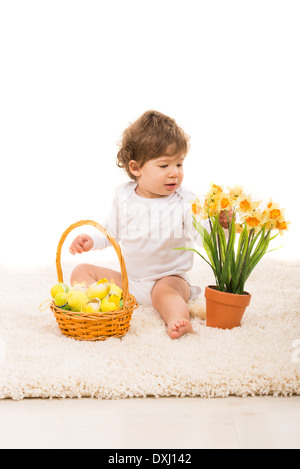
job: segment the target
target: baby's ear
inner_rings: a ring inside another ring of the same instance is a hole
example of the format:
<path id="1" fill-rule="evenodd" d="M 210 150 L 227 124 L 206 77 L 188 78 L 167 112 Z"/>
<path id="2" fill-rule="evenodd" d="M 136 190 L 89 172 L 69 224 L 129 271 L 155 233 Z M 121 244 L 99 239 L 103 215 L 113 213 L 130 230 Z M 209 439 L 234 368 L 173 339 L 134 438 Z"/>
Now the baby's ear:
<path id="1" fill-rule="evenodd" d="M 140 175 L 140 166 L 135 160 L 131 160 L 129 163 L 129 169 L 132 175 L 136 177 L 137 179 Z"/>

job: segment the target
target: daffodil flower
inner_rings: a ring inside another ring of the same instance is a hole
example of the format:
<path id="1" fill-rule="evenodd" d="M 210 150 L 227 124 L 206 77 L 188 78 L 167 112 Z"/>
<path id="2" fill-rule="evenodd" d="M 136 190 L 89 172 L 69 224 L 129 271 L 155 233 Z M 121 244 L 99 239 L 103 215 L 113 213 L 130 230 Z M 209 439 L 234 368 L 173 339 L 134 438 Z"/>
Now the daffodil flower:
<path id="1" fill-rule="evenodd" d="M 284 219 L 284 210 L 279 205 L 271 200 L 262 208 L 262 201 L 253 201 L 251 195 L 245 195 L 243 186 L 235 185 L 226 192 L 222 186 L 211 183 L 210 189 L 206 195 L 202 206 L 199 199 L 191 201 L 191 213 L 193 217 L 194 226 L 201 236 L 204 248 L 207 254 L 206 258 L 196 251 L 211 267 L 215 276 L 218 289 L 225 292 L 243 294 L 245 282 L 257 264 L 267 251 L 270 242 L 280 233 L 281 235 L 287 230 L 290 223 Z M 226 237 L 220 223 L 220 212 L 224 214 L 232 212 L 234 216 L 228 219 L 228 236 Z M 211 229 L 209 233 L 198 219 L 208 219 Z M 271 236 L 271 231 L 279 231 L 275 236 Z M 237 234 L 240 242 L 235 243 Z"/>

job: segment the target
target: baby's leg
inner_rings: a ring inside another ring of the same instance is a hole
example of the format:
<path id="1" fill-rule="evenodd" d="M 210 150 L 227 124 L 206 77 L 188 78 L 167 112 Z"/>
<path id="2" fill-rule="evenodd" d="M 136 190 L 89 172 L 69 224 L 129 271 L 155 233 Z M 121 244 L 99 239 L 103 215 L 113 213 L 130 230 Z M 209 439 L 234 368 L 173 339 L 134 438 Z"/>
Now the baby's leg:
<path id="1" fill-rule="evenodd" d="M 177 276 L 169 276 L 158 281 L 153 288 L 152 293 L 152 301 L 153 305 L 167 324 L 168 328 L 168 333 L 171 338 L 175 339 L 187 333 L 192 333 L 193 329 L 189 319 L 190 319 L 187 302 L 190 297 L 190 288 L 185 280 Z"/>
<path id="2" fill-rule="evenodd" d="M 91 285 L 93 283 L 105 278 L 109 281 L 113 279 L 118 286 L 122 289 L 122 278 L 121 273 L 107 268 L 101 267 L 96 266 L 91 264 L 79 264 L 72 272 L 70 282 L 72 287 L 74 283 L 80 283 L 85 282 L 87 286 Z"/>

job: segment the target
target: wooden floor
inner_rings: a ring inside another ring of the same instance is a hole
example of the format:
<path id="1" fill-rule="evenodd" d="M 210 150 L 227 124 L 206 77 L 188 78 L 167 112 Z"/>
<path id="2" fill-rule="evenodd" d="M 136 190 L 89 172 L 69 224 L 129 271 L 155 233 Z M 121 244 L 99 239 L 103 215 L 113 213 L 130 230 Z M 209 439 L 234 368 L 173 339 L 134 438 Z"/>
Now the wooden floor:
<path id="1" fill-rule="evenodd" d="M 44 400 L 28 399 L 22 401 L 0 400 L 0 449 L 76 448 L 91 449 L 95 448 L 116 449 L 172 449 L 225 448 L 232 449 L 261 448 L 265 449 L 300 448 L 300 396 L 294 396 L 289 398 L 258 397 L 214 399 L 205 399 L 195 398 L 131 399 L 112 401 L 89 399 Z"/>

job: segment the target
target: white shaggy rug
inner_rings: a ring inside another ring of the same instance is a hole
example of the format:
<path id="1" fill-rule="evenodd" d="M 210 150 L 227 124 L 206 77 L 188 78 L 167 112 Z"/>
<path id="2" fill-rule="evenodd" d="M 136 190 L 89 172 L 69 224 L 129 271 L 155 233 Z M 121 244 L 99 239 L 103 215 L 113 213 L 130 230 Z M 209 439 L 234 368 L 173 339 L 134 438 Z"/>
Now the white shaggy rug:
<path id="1" fill-rule="evenodd" d="M 245 287 L 253 296 L 241 327 L 230 331 L 207 328 L 204 321 L 198 318 L 192 320 L 196 334 L 185 336 L 174 342 L 167 335 L 165 325 L 152 306 L 139 307 L 134 313 L 129 333 L 122 339 L 110 339 L 103 342 L 78 342 L 62 335 L 50 310 L 39 312 L 39 304 L 49 297 L 49 289 L 57 280 L 54 265 L 34 269 L 0 268 L 1 287 L 0 298 L 0 398 L 22 399 L 28 397 L 80 397 L 89 396 L 106 399 L 154 396 L 189 396 L 216 397 L 258 395 L 283 395 L 300 394 L 300 263 L 266 258 L 258 265 Z M 197 259 L 190 279 L 204 287 L 213 282 L 212 274 L 204 262 Z M 69 281 L 69 274 L 74 265 L 65 265 L 65 282 Z M 118 266 L 111 261 L 112 268 Z"/>

